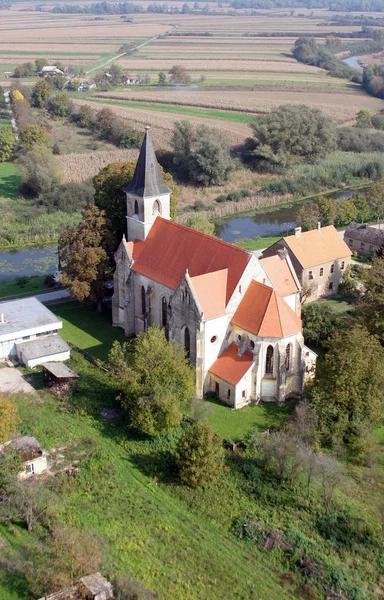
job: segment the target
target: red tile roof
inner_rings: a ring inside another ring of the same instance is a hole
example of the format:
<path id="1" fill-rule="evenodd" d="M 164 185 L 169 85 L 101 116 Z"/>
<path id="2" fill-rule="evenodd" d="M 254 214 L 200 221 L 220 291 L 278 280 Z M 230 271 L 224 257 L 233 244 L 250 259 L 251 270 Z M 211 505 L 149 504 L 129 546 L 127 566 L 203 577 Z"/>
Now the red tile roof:
<path id="1" fill-rule="evenodd" d="M 253 354 L 247 351 L 239 357 L 238 352 L 238 346 L 235 344 L 231 344 L 219 357 L 212 366 L 209 371 L 209 372 L 223 380 L 235 386 L 243 377 L 253 364 Z"/>
<path id="2" fill-rule="evenodd" d="M 278 254 L 270 257 L 266 257 L 260 260 L 260 263 L 273 285 L 277 292 L 283 297 L 296 293 L 298 290 L 298 286 L 286 260 L 282 260 Z"/>
<path id="3" fill-rule="evenodd" d="M 302 328 L 301 320 L 274 289 L 255 281 L 252 281 L 231 322 L 241 328 L 260 337 L 266 337 L 283 338 L 301 332 Z"/>
<path id="4" fill-rule="evenodd" d="M 226 302 L 227 304 L 238 283 L 251 257 L 247 251 L 190 228 L 162 218 L 157 217 L 145 241 L 140 244 L 140 252 L 133 266 L 133 270 L 172 289 L 176 289 L 188 269 L 190 277 L 194 277 L 221 270 L 228 269 L 226 293 Z"/>
<path id="5" fill-rule="evenodd" d="M 200 306 L 204 314 L 204 319 L 207 320 L 225 314 L 226 296 L 228 272 L 228 269 L 224 269 L 213 273 L 209 273 L 191 278 L 191 282 L 199 301 Z"/>

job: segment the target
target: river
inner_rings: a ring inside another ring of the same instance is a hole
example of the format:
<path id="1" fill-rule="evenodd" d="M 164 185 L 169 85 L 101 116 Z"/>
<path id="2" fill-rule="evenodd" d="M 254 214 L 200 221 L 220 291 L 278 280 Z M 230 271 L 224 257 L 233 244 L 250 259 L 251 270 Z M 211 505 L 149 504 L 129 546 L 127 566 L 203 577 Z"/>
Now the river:
<path id="1" fill-rule="evenodd" d="M 299 202 L 293 205 L 280 207 L 273 210 L 258 211 L 253 214 L 230 216 L 216 224 L 216 236 L 223 240 L 232 243 L 241 239 L 283 234 L 285 235 L 296 226 L 296 213 L 303 204 Z M 0 252 L 0 280 L 7 280 L 22 276 L 43 275 L 56 272 L 58 263 L 57 246 L 52 247 L 36 248 L 7 252 Z M 329 194 L 335 199 L 340 200 L 349 199 L 355 192 L 364 193 L 364 188 L 356 190 L 340 192 Z"/>

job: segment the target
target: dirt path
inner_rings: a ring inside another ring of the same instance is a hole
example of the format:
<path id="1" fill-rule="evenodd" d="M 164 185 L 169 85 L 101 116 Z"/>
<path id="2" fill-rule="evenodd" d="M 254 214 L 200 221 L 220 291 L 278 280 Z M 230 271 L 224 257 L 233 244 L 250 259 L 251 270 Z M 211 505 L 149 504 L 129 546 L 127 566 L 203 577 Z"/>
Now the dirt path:
<path id="1" fill-rule="evenodd" d="M 19 129 L 16 122 L 11 106 L 10 97 L 10 93 L 11 92 L 8 91 L 4 92 L 4 96 L 8 112 L 9 112 L 10 117 L 13 131 L 16 141 L 18 141 L 19 137 Z"/>

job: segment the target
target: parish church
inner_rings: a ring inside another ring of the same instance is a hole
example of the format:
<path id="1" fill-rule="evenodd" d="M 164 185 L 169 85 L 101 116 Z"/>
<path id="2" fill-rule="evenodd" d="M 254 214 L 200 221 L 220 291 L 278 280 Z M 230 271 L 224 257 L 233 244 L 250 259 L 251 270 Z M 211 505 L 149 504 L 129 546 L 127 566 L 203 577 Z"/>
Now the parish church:
<path id="1" fill-rule="evenodd" d="M 164 328 L 168 338 L 182 344 L 191 363 L 196 368 L 196 392 L 200 398 L 210 390 L 235 409 L 262 400 L 283 403 L 286 398 L 301 395 L 305 380 L 314 374 L 316 355 L 304 345 L 301 320 L 300 285 L 287 252 L 283 248 L 277 255 L 259 260 L 253 253 L 170 220 L 170 190 L 163 181 L 147 127 L 132 182 L 126 187 L 127 231 L 115 255 L 116 268 L 114 276 L 113 325 L 123 328 L 127 336 L 146 331 L 151 324 Z"/>

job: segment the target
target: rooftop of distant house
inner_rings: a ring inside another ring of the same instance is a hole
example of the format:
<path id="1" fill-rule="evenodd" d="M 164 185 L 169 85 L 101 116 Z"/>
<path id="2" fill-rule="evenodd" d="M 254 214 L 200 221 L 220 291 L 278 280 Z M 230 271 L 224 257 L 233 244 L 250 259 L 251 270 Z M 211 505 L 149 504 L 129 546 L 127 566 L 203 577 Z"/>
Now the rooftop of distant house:
<path id="1" fill-rule="evenodd" d="M 376 246 L 381 246 L 384 242 L 384 229 L 375 228 L 366 224 L 360 224 L 356 222 L 351 222 L 345 232 L 344 237 L 346 239 L 349 237 Z"/>
<path id="2" fill-rule="evenodd" d="M 352 255 L 351 251 L 333 225 L 321 227 L 302 233 L 301 228 L 296 228 L 295 235 L 288 236 L 283 238 L 284 241 L 294 254 L 297 259 L 304 268 L 333 261 L 339 259 Z"/>
<path id="3" fill-rule="evenodd" d="M 0 339 L 11 334 L 17 334 L 23 331 L 35 329 L 41 327 L 50 325 L 52 330 L 56 330 L 62 327 L 62 321 L 55 315 L 35 297 L 23 298 L 23 299 L 0 302 Z"/>

